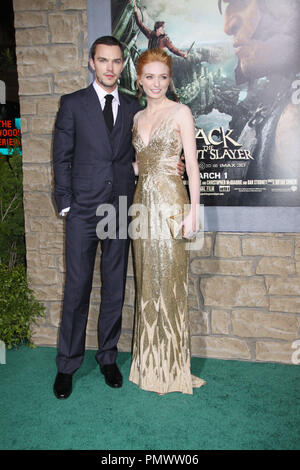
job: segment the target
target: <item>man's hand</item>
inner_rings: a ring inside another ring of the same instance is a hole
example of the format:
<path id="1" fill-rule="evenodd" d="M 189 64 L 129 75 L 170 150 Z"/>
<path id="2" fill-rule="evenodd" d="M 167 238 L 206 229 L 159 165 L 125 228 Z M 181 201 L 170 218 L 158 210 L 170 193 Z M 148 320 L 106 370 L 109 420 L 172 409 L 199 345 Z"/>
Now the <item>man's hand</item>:
<path id="1" fill-rule="evenodd" d="M 69 211 L 70 209 L 70 207 L 62 209 L 60 213 L 58 214 L 62 217 L 65 217 Z"/>
<path id="2" fill-rule="evenodd" d="M 179 161 L 177 164 L 177 170 L 178 174 L 181 176 L 182 180 L 185 172 L 185 163 L 184 165 L 183 161 Z M 181 158 L 181 160 L 184 160 L 185 159 L 184 155 L 182 155 Z"/>

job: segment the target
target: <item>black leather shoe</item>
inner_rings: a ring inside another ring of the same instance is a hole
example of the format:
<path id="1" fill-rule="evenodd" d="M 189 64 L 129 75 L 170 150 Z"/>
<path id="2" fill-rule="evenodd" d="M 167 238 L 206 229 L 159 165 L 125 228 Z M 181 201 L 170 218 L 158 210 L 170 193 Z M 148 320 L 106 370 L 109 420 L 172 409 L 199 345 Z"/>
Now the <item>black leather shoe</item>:
<path id="1" fill-rule="evenodd" d="M 69 397 L 71 395 L 72 391 L 72 374 L 58 373 L 55 380 L 54 386 L 54 390 L 55 396 L 59 399 L 65 399 Z"/>
<path id="2" fill-rule="evenodd" d="M 100 369 L 105 378 L 106 384 L 114 388 L 119 388 L 122 386 L 123 378 L 118 367 L 116 363 L 112 363 L 114 364 L 104 365 L 100 366 Z"/>

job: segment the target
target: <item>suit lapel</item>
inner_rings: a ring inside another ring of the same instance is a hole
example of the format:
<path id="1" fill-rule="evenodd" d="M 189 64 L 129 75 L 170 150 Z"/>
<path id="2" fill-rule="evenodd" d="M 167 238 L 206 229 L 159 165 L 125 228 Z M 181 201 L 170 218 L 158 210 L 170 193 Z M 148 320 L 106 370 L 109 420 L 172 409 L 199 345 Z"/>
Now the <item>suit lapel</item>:
<path id="1" fill-rule="evenodd" d="M 130 113 L 130 108 L 129 103 L 126 96 L 119 92 L 119 96 L 120 104 L 118 111 L 118 117 L 120 113 L 120 129 L 117 136 L 115 133 L 114 137 L 116 140 L 114 147 L 114 158 L 116 158 L 121 147 L 127 132 L 130 132 L 129 124 L 128 123 L 132 122 L 132 116 Z"/>
<path id="2" fill-rule="evenodd" d="M 83 101 L 84 107 L 89 118 L 90 124 L 94 130 L 97 137 L 97 139 L 101 138 L 101 145 L 107 147 L 108 152 L 112 155 L 112 148 L 106 125 L 104 119 L 103 112 L 96 92 L 92 84 L 86 89 Z"/>

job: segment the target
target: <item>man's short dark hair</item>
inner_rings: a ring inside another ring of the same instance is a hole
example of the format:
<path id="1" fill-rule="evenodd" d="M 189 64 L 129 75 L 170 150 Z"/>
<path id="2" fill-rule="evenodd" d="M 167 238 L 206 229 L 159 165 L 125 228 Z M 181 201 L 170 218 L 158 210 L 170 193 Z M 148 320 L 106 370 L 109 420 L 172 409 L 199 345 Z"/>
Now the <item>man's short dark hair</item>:
<path id="1" fill-rule="evenodd" d="M 156 31 L 161 27 L 165 25 L 165 22 L 163 21 L 156 21 L 154 25 L 154 30 Z"/>
<path id="2" fill-rule="evenodd" d="M 122 45 L 119 40 L 112 36 L 104 36 L 97 38 L 92 45 L 90 51 L 90 57 L 94 60 L 97 44 L 102 44 L 110 46 L 118 46 L 121 50 L 123 62 L 124 60 L 124 53 Z"/>

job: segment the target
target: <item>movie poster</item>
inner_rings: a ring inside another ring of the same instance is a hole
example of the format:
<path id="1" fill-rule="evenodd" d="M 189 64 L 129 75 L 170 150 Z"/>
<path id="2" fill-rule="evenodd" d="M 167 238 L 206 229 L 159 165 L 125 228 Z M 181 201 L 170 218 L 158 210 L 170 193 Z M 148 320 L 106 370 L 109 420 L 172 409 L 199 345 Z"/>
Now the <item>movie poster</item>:
<path id="1" fill-rule="evenodd" d="M 162 47 L 173 57 L 173 82 L 169 97 L 177 96 L 181 102 L 189 106 L 194 116 L 195 122 L 199 165 L 202 185 L 201 189 L 202 203 L 207 206 L 278 206 L 295 207 L 300 205 L 300 58 L 299 54 L 300 36 L 300 0 L 173 0 L 111 0 L 112 32 L 124 45 L 126 62 L 120 85 L 122 92 L 136 95 L 136 83 L 135 62 L 140 53 L 147 48 Z"/>
<path id="2" fill-rule="evenodd" d="M 9 157 L 21 156 L 22 152 L 21 145 L 20 112 L 18 89 L 18 81 L 15 48 L 15 38 L 14 25 L 13 6 L 12 1 L 7 1 L 2 7 L 0 22 L 0 161 L 9 161 Z"/>

